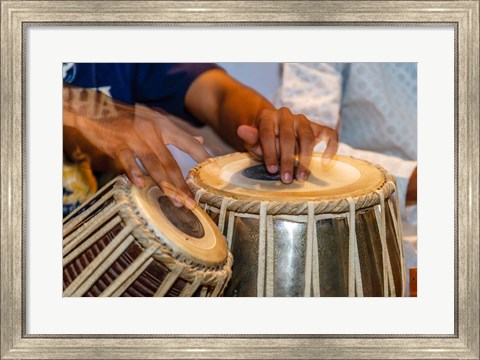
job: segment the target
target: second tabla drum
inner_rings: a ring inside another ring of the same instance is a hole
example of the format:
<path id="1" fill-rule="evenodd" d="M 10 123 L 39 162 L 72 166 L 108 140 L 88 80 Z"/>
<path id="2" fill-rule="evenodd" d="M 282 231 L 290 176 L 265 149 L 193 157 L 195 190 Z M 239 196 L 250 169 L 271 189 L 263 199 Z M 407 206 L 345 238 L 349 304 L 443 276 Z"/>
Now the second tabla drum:
<path id="1" fill-rule="evenodd" d="M 63 231 L 63 296 L 73 296 L 130 297 L 134 296 L 151 297 L 175 296 L 190 297 L 210 297 L 221 296 L 231 274 L 232 258 L 222 234 L 204 211 L 197 206 L 191 210 L 184 207 L 176 209 L 158 186 L 148 177 L 146 187 L 141 189 L 132 185 L 126 176 L 120 176 L 110 182 L 84 203 L 64 220 Z"/>

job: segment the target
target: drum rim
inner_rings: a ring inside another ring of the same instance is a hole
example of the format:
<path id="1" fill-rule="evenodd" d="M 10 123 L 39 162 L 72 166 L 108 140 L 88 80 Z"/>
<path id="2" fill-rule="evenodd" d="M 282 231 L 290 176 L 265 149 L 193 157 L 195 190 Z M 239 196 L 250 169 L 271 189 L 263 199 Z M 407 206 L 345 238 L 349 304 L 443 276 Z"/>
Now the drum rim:
<path id="1" fill-rule="evenodd" d="M 159 247 L 152 256 L 164 263 L 173 263 L 184 268 L 190 268 L 194 271 L 201 271 L 204 273 L 203 277 L 209 277 L 207 273 L 212 273 L 218 279 L 218 271 L 231 273 L 231 268 L 233 261 L 233 257 L 227 245 L 226 250 L 226 255 L 224 261 L 217 263 L 208 264 L 187 253 L 180 251 L 181 248 L 175 248 L 169 241 L 165 240 L 166 236 L 156 231 L 154 227 L 146 216 L 143 215 L 132 196 L 130 189 L 133 185 L 129 180 L 126 175 L 120 175 L 114 185 L 116 201 L 125 203 L 126 206 L 122 206 L 118 211 L 122 219 L 132 219 L 142 225 L 135 228 L 133 231 L 135 239 L 144 247 L 152 243 L 157 244 L 163 248 L 163 252 Z M 230 278 L 227 273 L 223 277 Z M 206 213 L 207 219 L 210 219 Z"/>
<path id="2" fill-rule="evenodd" d="M 301 198 L 297 200 L 292 198 L 280 201 L 268 199 L 248 198 L 242 195 L 236 196 L 231 196 L 231 193 L 223 191 L 204 183 L 200 178 L 199 174 L 203 167 L 219 159 L 223 160 L 232 157 L 237 157 L 240 155 L 249 153 L 236 152 L 215 158 L 211 158 L 199 164 L 190 171 L 187 178 L 187 183 L 199 202 L 206 203 L 219 209 L 222 203 L 228 200 L 227 210 L 243 213 L 258 214 L 261 203 L 266 204 L 267 208 L 267 214 L 273 215 L 279 214 L 303 215 L 308 213 L 308 204 L 313 204 L 315 214 L 334 213 L 343 213 L 349 211 L 349 203 L 347 199 L 338 195 L 320 197 L 317 199 L 311 199 Z M 379 170 L 384 177 L 384 181 L 379 183 L 376 188 L 373 187 L 367 191 L 361 190 L 351 192 L 349 197 L 355 205 L 355 210 L 365 209 L 380 204 L 380 198 L 376 191 L 383 193 L 384 198 L 389 198 L 396 190 L 396 183 L 395 178 L 382 167 L 367 161 L 347 156 L 336 155 L 336 159 L 352 159 L 373 167 Z"/>

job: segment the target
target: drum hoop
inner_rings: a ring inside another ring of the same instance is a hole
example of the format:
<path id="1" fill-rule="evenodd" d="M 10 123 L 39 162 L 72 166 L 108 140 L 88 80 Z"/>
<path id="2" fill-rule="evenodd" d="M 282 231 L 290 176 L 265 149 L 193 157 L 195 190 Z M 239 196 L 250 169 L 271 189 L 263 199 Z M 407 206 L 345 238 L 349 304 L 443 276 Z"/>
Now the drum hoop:
<path id="1" fill-rule="evenodd" d="M 335 213 L 344 213 L 349 211 L 349 201 L 345 198 L 332 197 L 320 200 L 312 199 L 306 199 L 277 201 L 254 199 L 239 199 L 231 197 L 226 194 L 218 194 L 214 192 L 208 192 L 197 183 L 198 175 L 201 168 L 216 160 L 214 157 L 199 164 L 189 172 L 187 179 L 187 183 L 198 201 L 220 209 L 222 202 L 228 201 L 227 210 L 242 213 L 259 214 L 261 203 L 267 203 L 267 215 L 285 214 L 296 215 L 308 215 L 308 203 L 313 204 L 314 208 L 314 214 Z M 379 188 L 374 189 L 369 193 L 364 194 L 362 190 L 353 193 L 349 194 L 355 206 L 355 210 L 359 210 L 371 207 L 380 204 L 380 200 L 376 191 L 382 192 L 385 198 L 390 197 L 396 190 L 396 183 L 395 178 L 382 167 L 364 160 L 363 161 L 378 169 L 384 175 L 385 180 Z M 223 156 L 226 157 L 238 155 L 238 152 Z"/>
<path id="2" fill-rule="evenodd" d="M 116 202 L 123 204 L 117 211 L 122 219 L 132 219 L 142 225 L 135 228 L 132 232 L 140 245 L 145 248 L 154 244 L 157 248 L 152 255 L 152 258 L 162 263 L 172 271 L 176 266 L 182 268 L 182 277 L 188 281 L 192 281 L 201 276 L 204 283 L 208 285 L 215 284 L 219 279 L 227 282 L 231 275 L 231 269 L 233 262 L 233 257 L 229 249 L 227 249 L 227 256 L 224 262 L 217 265 L 211 266 L 198 263 L 188 256 L 174 249 L 160 237 L 156 233 L 149 223 L 143 216 L 136 205 L 129 190 L 132 185 L 125 175 L 120 175 L 114 185 L 114 197 Z"/>

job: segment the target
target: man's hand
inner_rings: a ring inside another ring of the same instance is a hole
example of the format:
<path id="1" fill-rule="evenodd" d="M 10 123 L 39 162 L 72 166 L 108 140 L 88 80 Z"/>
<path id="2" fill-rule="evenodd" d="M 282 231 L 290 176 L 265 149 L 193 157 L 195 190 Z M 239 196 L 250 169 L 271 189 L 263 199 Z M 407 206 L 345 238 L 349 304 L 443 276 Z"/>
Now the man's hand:
<path id="1" fill-rule="evenodd" d="M 298 155 L 298 166 L 294 176 L 299 180 L 306 180 L 309 174 L 309 166 L 314 146 L 321 141 L 325 141 L 327 145 L 324 157 L 326 163 L 336 153 L 338 140 L 337 132 L 331 129 L 309 121 L 305 116 L 292 114 L 290 110 L 283 108 L 277 110 L 270 102 L 253 90 L 239 83 L 222 70 L 210 70 L 198 77 L 192 84 L 187 92 L 185 100 L 186 108 L 199 119 L 213 127 L 220 136 L 238 149 L 246 149 L 256 156 L 263 159 L 268 171 L 275 174 L 280 166 L 281 178 L 284 183 L 289 183 L 293 180 L 295 159 Z"/>
<path id="2" fill-rule="evenodd" d="M 144 106 L 139 105 L 131 106 L 117 102 L 105 95 L 94 90 L 77 88 L 66 86 L 64 90 L 64 104 L 63 108 L 64 126 L 69 126 L 74 128 L 90 143 L 101 152 L 117 160 L 124 169 L 132 183 L 141 188 L 146 184 L 143 173 L 137 161 L 139 160 L 147 172 L 173 202 L 177 206 L 187 205 L 192 207 L 191 193 L 176 162 L 166 146 L 172 144 L 188 154 L 197 162 L 205 161 L 209 156 L 199 140 L 186 133 L 171 122 L 169 118 Z"/>
<path id="3" fill-rule="evenodd" d="M 261 111 L 254 126 L 242 125 L 237 129 L 237 134 L 244 142 L 245 148 L 257 158 L 262 158 L 268 171 L 275 174 L 278 170 L 279 160 L 282 183 L 290 183 L 293 179 L 295 159 L 298 155 L 298 163 L 295 174 L 295 178 L 300 181 L 304 181 L 308 178 L 311 159 L 314 146 L 321 141 L 325 141 L 327 145 L 323 155 L 324 163 L 328 163 L 331 158 L 336 154 L 338 146 L 338 136 L 335 130 L 309 121 L 304 115 L 294 115 L 287 107 L 276 110 L 268 109 Z"/>

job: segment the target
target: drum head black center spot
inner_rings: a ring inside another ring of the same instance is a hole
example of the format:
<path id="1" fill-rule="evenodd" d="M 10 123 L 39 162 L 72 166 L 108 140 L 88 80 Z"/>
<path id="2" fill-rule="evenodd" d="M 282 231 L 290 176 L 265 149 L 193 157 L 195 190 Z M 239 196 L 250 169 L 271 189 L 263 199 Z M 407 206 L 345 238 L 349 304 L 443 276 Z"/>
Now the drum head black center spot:
<path id="1" fill-rule="evenodd" d="M 202 238 L 205 234 L 203 226 L 200 221 L 193 212 L 185 207 L 178 208 L 174 206 L 170 200 L 167 196 L 159 196 L 158 201 L 161 210 L 165 216 L 170 222 L 174 226 L 185 234 L 191 237 L 198 238 Z"/>
<path id="2" fill-rule="evenodd" d="M 242 176 L 249 179 L 258 181 L 262 181 L 281 182 L 281 178 L 279 170 L 273 174 L 268 172 L 264 164 L 255 165 L 247 168 L 241 171 Z M 330 185 L 330 182 L 320 178 L 311 173 L 310 172 L 309 178 L 309 182 L 314 183 L 320 186 L 326 186 Z M 293 172 L 295 174 L 297 171 L 298 164 L 295 164 Z"/>
<path id="3" fill-rule="evenodd" d="M 277 172 L 273 174 L 268 172 L 264 164 L 259 164 L 261 165 L 257 165 L 246 168 L 242 171 L 242 175 L 247 178 L 250 179 L 254 180 L 271 181 L 281 181 L 280 173 L 278 170 Z"/>

